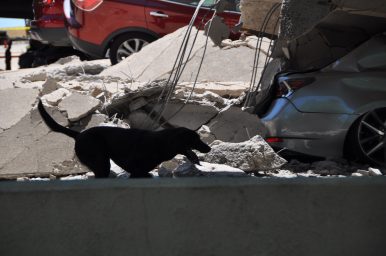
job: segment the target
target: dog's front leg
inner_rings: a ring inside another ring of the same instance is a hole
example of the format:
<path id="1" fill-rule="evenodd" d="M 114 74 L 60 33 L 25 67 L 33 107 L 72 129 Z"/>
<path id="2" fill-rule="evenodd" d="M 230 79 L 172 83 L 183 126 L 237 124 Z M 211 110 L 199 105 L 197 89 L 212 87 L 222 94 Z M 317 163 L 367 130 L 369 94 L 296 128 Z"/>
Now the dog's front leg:
<path id="1" fill-rule="evenodd" d="M 185 152 L 183 152 L 183 156 L 184 154 L 188 159 L 190 161 L 194 164 L 196 164 L 200 165 L 199 159 L 197 155 L 191 150 L 185 150 Z"/>

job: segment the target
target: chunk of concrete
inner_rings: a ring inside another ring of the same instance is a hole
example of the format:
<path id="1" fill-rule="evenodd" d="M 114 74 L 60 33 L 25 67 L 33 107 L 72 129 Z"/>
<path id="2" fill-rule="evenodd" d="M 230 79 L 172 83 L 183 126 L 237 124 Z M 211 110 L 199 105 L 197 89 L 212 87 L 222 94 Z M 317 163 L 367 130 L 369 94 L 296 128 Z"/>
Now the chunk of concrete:
<path id="1" fill-rule="evenodd" d="M 159 177 L 193 177 L 197 176 L 216 177 L 225 177 L 223 176 L 232 177 L 236 177 L 249 176 L 243 170 L 226 165 L 209 163 L 201 161 L 200 165 L 196 165 L 185 159 L 187 158 L 178 156 L 177 157 L 169 161 L 162 163 L 158 171 Z"/>
<path id="2" fill-rule="evenodd" d="M 250 85 L 246 82 L 203 82 L 197 83 L 194 85 L 192 82 L 182 82 L 177 85 L 177 88 L 185 88 L 190 90 L 193 88 L 193 84 L 194 86 L 194 92 L 197 93 L 203 93 L 209 91 L 215 93 L 224 98 L 235 98 L 239 97 L 242 93 L 248 89 Z"/>
<path id="3" fill-rule="evenodd" d="M 202 176 L 219 177 L 224 177 L 222 176 L 231 177 L 243 177 L 248 176 L 243 170 L 226 165 L 209 163 L 201 161 L 199 165 L 193 165 L 200 171 L 201 171 Z"/>
<path id="4" fill-rule="evenodd" d="M 171 72 L 187 28 L 184 27 L 150 44 L 137 53 L 133 54 L 121 62 L 103 71 L 100 75 L 119 77 L 124 79 L 131 78 L 137 81 L 147 82 L 155 80 L 168 78 Z M 241 47 L 224 50 L 219 47 L 215 47 L 210 39 L 206 49 L 205 57 L 198 80 L 199 82 L 216 81 L 240 81 L 249 82 L 251 77 L 251 68 L 254 58 L 254 50 L 248 47 Z M 204 50 L 206 38 L 202 31 L 199 31 L 196 41 L 188 60 L 186 61 L 187 53 L 184 60 L 187 64 L 179 80 L 180 82 L 187 81 L 194 81 Z M 193 41 L 191 37 L 188 47 L 188 52 Z M 261 59 L 262 63 L 258 66 L 263 66 L 265 60 Z M 192 29 L 192 35 L 196 33 L 196 29 Z"/>
<path id="5" fill-rule="evenodd" d="M 146 46 L 140 52 L 132 54 L 127 58 L 119 63 L 103 71 L 101 75 L 125 78 L 133 78 L 134 80 L 146 82 L 154 80 L 163 75 L 169 73 L 172 69 L 180 47 L 187 29 L 187 27 L 183 27 L 170 34 L 169 34 Z M 202 31 L 200 31 L 192 51 L 193 54 L 205 44 L 205 37 Z M 194 27 L 191 34 L 194 35 L 197 31 Z M 192 36 L 188 48 L 189 49 L 193 41 Z"/>
<path id="6" fill-rule="evenodd" d="M 49 76 L 42 86 L 41 96 L 42 95 L 44 95 L 49 94 L 60 88 L 60 86 L 55 79 L 54 79 L 50 77 Z"/>
<path id="7" fill-rule="evenodd" d="M 137 98 L 131 102 L 130 101 L 129 107 L 130 111 L 134 111 L 141 108 L 142 107 L 148 104 L 148 103 L 144 97 L 141 97 Z"/>
<path id="8" fill-rule="evenodd" d="M 216 140 L 215 136 L 211 133 L 210 129 L 207 125 L 203 125 L 197 132 L 200 136 L 203 141 L 209 144 Z"/>
<path id="9" fill-rule="evenodd" d="M 186 162 L 179 166 L 172 172 L 174 177 L 187 177 L 202 176 L 202 175 L 201 171 L 196 168 L 195 165 L 189 162 Z"/>
<path id="10" fill-rule="evenodd" d="M 182 103 L 172 102 L 167 105 L 163 114 L 163 118 L 167 120 L 169 124 L 179 127 L 185 127 L 194 130 L 198 130 L 202 125 L 207 123 L 211 119 L 217 115 L 218 111 L 215 107 L 207 105 L 193 104 L 189 103 L 185 105 Z"/>
<path id="11" fill-rule="evenodd" d="M 262 135 L 265 133 L 265 129 L 256 115 L 248 113 L 243 111 L 238 107 L 231 106 L 227 109 L 223 111 L 208 124 L 207 124 L 211 131 L 218 140 L 229 142 L 240 142 L 248 140 L 256 135 Z"/>
<path id="12" fill-rule="evenodd" d="M 198 79 L 199 82 L 214 82 L 218 81 L 237 82 L 249 82 L 251 79 L 251 73 L 255 50 L 248 47 L 243 47 L 224 49 L 208 44 Z M 190 82 L 194 80 L 204 52 L 204 47 L 201 47 L 192 57 L 187 64 L 184 71 L 180 77 L 179 82 Z M 263 53 L 259 61 L 259 67 L 263 67 L 265 60 L 265 56 Z M 157 78 L 159 79 L 163 79 L 168 77 L 168 73 Z M 260 76 L 261 68 L 259 68 L 257 80 Z"/>
<path id="13" fill-rule="evenodd" d="M 231 143 L 219 141 L 216 141 L 211 144 L 211 151 L 204 155 L 200 154 L 200 159 L 206 162 L 229 165 L 247 172 L 251 172 L 261 170 L 270 170 L 279 168 L 287 162 L 287 161 L 282 158 L 274 152 L 274 151 L 260 136 L 256 135 L 251 139 L 247 141 L 238 143 Z"/>
<path id="14" fill-rule="evenodd" d="M 10 88 L 8 89 L 0 90 L 0 129 L 4 130 L 8 129 L 20 121 L 27 113 L 31 111 L 32 107 L 35 102 L 38 95 L 39 91 L 34 89 L 15 88 Z"/>
<path id="15" fill-rule="evenodd" d="M 77 93 L 73 93 L 71 96 L 67 97 L 60 102 L 58 106 L 61 111 L 66 111 L 68 116 L 69 121 L 77 121 L 86 116 L 92 113 L 96 110 L 97 110 L 101 103 L 100 101 L 92 97 L 83 95 Z"/>
<path id="16" fill-rule="evenodd" d="M 142 110 L 138 110 L 129 114 L 127 118 L 127 122 L 128 122 L 131 128 L 137 128 L 141 129 L 152 130 L 157 129 L 158 125 L 153 119 L 149 117 L 148 113 Z"/>
<path id="17" fill-rule="evenodd" d="M 74 150 L 74 140 L 65 135 L 59 133 L 51 132 L 47 126 L 43 122 L 37 110 L 35 109 L 26 115 L 16 124 L 10 129 L 4 131 L 0 137 L 0 145 L 7 145 L 0 148 L 0 178 L 5 179 L 14 179 L 18 177 L 47 177 L 51 174 L 62 176 L 70 174 L 87 172 L 87 170 L 76 162 Z M 68 121 L 58 111 L 46 108 L 49 114 L 62 125 L 67 125 Z M 68 163 L 73 162 L 73 164 Z"/>
<path id="18" fill-rule="evenodd" d="M 382 174 L 382 172 L 378 169 L 369 167 L 368 169 L 370 177 L 371 176 L 381 176 Z"/>
<path id="19" fill-rule="evenodd" d="M 71 92 L 68 90 L 64 88 L 60 88 L 48 94 L 44 95 L 41 97 L 42 101 L 44 101 L 53 106 L 57 106 L 62 99 L 67 96 L 71 95 Z"/>

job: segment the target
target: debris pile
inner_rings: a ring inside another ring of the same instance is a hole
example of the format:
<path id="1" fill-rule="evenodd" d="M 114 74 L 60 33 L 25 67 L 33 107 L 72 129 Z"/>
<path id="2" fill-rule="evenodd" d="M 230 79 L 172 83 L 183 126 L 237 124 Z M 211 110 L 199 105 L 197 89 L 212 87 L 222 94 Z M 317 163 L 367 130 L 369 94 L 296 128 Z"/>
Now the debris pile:
<path id="1" fill-rule="evenodd" d="M 150 129 L 157 129 L 180 126 L 196 130 L 206 143 L 211 143 L 212 151 L 208 154 L 200 156 L 201 166 L 193 165 L 181 156 L 164 163 L 151 173 L 155 176 L 164 177 L 209 176 L 252 176 L 297 177 L 309 172 L 309 176 L 338 175 L 348 168 L 330 166 L 326 163 L 315 166 L 292 162 L 288 163 L 273 151 L 259 136 L 265 133 L 257 116 L 242 111 L 240 107 L 244 93 L 249 85 L 251 64 L 254 54 L 253 43 L 257 38 L 249 37 L 244 41 L 224 41 L 222 48 L 209 45 L 202 70 L 197 83 L 192 82 L 203 51 L 205 37 L 200 31 L 182 76 L 160 118 L 160 94 L 164 88 L 171 71 L 179 43 L 185 30 L 181 29 L 154 42 L 115 66 L 110 66 L 108 60 L 82 62 L 76 57 L 69 57 L 45 67 L 0 73 L 0 145 L 7 145 L 0 148 L 0 178 L 24 180 L 61 179 L 67 180 L 92 178 L 93 174 L 76 159 L 73 139 L 61 134 L 50 131 L 42 121 L 36 107 L 37 99 L 41 98 L 51 116 L 61 124 L 79 131 L 95 126 L 102 125 Z M 349 171 L 345 175 L 363 176 L 367 175 L 364 170 L 368 170 L 368 175 L 375 175 L 378 171 L 358 168 Z M 129 174 L 112 163 L 112 177 L 128 178 Z M 263 48 L 268 52 L 269 42 Z"/>

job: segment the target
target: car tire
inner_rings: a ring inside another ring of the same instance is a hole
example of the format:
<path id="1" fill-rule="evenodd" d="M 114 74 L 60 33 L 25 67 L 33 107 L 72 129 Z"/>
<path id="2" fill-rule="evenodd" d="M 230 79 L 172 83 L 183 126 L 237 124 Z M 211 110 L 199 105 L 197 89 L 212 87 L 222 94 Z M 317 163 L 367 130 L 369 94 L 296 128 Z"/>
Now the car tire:
<path id="1" fill-rule="evenodd" d="M 348 159 L 378 166 L 386 166 L 386 150 L 385 146 L 386 142 L 386 108 L 380 108 L 368 112 L 356 120 L 347 134 L 345 146 L 345 154 Z"/>
<path id="2" fill-rule="evenodd" d="M 141 33 L 127 33 L 129 34 L 124 34 L 116 38 L 111 45 L 110 49 L 110 53 L 109 55 L 112 65 L 116 64 L 133 53 L 140 51 L 143 47 L 152 42 L 156 40 L 156 38 L 150 35 Z"/>

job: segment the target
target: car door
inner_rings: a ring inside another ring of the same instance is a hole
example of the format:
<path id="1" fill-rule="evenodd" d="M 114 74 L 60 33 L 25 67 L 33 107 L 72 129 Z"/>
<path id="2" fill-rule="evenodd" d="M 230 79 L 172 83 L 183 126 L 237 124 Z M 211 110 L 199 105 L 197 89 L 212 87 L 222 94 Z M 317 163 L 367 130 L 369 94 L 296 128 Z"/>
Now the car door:
<path id="1" fill-rule="evenodd" d="M 173 32 L 179 28 L 188 25 L 196 8 L 199 1 L 197 0 L 147 0 L 147 2 L 145 10 L 148 29 L 162 36 Z M 213 4 L 216 0 L 206 0 L 203 6 L 205 7 L 201 9 L 196 20 L 195 25 L 199 27 L 201 20 L 206 16 L 205 22 L 211 17 L 214 12 L 210 10 L 209 6 Z M 241 13 L 235 12 L 227 12 L 221 15 L 226 18 L 226 23 L 230 26 L 232 26 L 238 22 L 240 14 Z"/>

